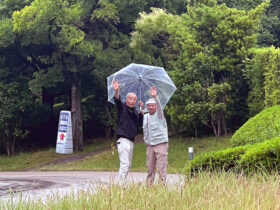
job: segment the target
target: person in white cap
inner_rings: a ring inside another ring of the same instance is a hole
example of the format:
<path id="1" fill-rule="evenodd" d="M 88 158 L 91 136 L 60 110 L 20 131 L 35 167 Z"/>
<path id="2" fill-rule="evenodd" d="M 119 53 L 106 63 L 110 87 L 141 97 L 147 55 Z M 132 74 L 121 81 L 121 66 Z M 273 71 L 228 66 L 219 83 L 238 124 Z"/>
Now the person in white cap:
<path id="1" fill-rule="evenodd" d="M 168 163 L 168 133 L 166 120 L 159 100 L 157 94 L 157 89 L 153 86 L 150 91 L 152 98 L 147 101 L 146 105 L 148 113 L 144 115 L 143 121 L 143 125 L 144 141 L 147 147 L 146 150 L 146 163 L 148 172 L 146 182 L 148 186 L 152 185 L 154 183 L 156 168 L 157 165 L 159 176 L 159 180 L 162 184 L 166 185 L 166 179 Z"/>

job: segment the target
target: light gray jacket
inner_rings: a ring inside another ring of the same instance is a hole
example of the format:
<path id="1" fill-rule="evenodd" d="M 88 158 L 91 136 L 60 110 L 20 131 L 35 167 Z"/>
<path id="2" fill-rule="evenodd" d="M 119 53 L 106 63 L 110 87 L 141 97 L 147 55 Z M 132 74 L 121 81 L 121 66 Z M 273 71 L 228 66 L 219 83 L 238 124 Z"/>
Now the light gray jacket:
<path id="1" fill-rule="evenodd" d="M 145 144 L 150 145 L 157 145 L 163 143 L 168 142 L 168 132 L 166 120 L 160 103 L 158 97 L 155 98 L 155 99 L 157 107 L 157 111 L 152 115 L 148 113 L 144 115 L 143 122 L 143 126 L 144 140 Z"/>

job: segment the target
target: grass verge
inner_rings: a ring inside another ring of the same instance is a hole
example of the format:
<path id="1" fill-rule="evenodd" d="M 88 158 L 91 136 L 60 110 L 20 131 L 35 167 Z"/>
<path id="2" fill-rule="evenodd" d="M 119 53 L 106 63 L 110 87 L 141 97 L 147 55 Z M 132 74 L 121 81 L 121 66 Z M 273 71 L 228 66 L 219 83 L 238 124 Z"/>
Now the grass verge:
<path id="1" fill-rule="evenodd" d="M 168 173 L 181 173 L 184 167 L 188 160 L 188 147 L 194 147 L 194 154 L 198 155 L 204 152 L 224 149 L 230 147 L 231 145 L 229 140 L 230 136 L 218 138 L 210 137 L 197 139 L 189 138 L 177 138 L 179 137 L 170 138 L 169 145 L 169 149 L 168 160 L 169 162 Z M 100 154 L 78 161 L 62 165 L 57 165 L 49 166 L 41 168 L 41 170 L 48 170 L 67 171 L 71 170 L 80 171 L 117 171 L 119 167 L 119 159 L 117 150 L 115 148 L 110 151 Z M 133 160 L 131 171 L 138 172 L 146 172 L 146 163 L 145 165 L 146 157 L 146 147 L 144 143 L 139 143 L 134 145 Z"/>
<path id="2" fill-rule="evenodd" d="M 79 155 L 87 154 L 91 152 L 97 151 L 108 147 L 112 144 L 112 141 L 108 140 L 106 141 L 97 139 L 92 142 L 84 147 L 84 151 L 75 153 L 73 154 L 59 154 L 55 152 L 55 148 L 47 149 L 39 151 L 27 153 L 21 153 L 12 157 L 8 157 L 3 155 L 0 155 L 0 171 L 19 171 L 28 170 L 34 168 L 36 168 L 41 165 L 50 163 L 50 162 L 68 157 L 73 157 Z"/>

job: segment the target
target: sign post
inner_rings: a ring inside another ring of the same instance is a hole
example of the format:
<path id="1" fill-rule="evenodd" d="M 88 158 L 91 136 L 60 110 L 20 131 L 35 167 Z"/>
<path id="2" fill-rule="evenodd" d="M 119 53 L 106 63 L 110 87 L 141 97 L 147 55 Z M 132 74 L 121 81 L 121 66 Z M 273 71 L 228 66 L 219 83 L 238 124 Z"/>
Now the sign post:
<path id="1" fill-rule="evenodd" d="M 61 111 L 60 114 L 58 128 L 57 140 L 56 149 L 56 153 L 65 154 L 72 154 L 73 152 L 73 146 L 72 133 L 72 129 L 71 112 L 69 111 Z"/>
<path id="2" fill-rule="evenodd" d="M 188 147 L 188 156 L 189 160 L 193 160 L 194 156 L 193 151 L 193 147 Z"/>

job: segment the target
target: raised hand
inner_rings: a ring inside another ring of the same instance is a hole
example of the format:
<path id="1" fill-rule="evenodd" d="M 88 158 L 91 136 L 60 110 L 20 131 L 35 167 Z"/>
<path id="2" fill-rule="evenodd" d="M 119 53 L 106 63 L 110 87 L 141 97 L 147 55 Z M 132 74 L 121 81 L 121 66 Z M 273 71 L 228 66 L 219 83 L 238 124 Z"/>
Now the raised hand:
<path id="1" fill-rule="evenodd" d="M 115 91 L 119 91 L 120 87 L 120 85 L 118 81 L 117 80 L 113 80 L 112 82 L 112 86 Z"/>
<path id="2" fill-rule="evenodd" d="M 138 104 L 141 109 L 143 109 L 144 105 L 145 104 L 141 101 L 139 101 Z"/>
<path id="3" fill-rule="evenodd" d="M 150 90 L 150 93 L 152 97 L 156 97 L 157 95 L 157 91 L 156 87 L 153 86 Z"/>

